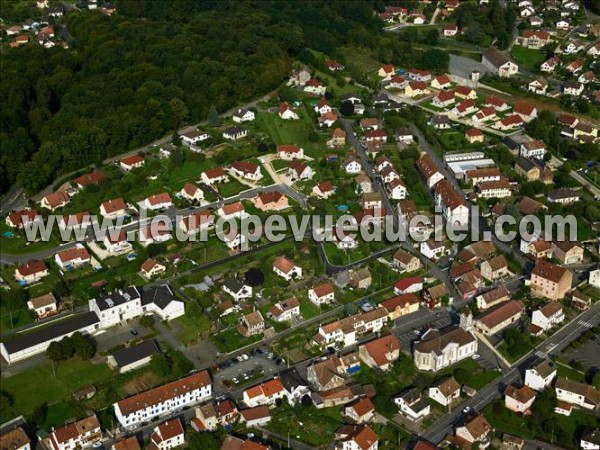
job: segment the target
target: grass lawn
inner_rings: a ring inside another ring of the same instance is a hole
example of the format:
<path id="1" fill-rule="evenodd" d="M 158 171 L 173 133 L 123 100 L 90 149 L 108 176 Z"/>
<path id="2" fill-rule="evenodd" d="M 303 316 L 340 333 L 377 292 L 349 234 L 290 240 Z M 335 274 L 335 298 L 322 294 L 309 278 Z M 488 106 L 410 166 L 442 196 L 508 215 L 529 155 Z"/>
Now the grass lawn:
<path id="1" fill-rule="evenodd" d="M 0 221 L 0 247 L 5 254 L 27 254 L 49 249 L 60 245 L 59 235 L 56 233 L 52 233 L 48 241 L 39 240 L 35 242 L 28 242 L 24 232 L 18 232 L 11 228 L 4 221 Z M 6 237 L 3 233 L 13 233 L 13 237 Z"/>
<path id="2" fill-rule="evenodd" d="M 449 132 L 447 133 L 439 134 L 438 139 L 448 152 L 449 151 L 463 149 L 470 146 L 466 140 L 463 133 L 459 132 Z"/>
<path id="3" fill-rule="evenodd" d="M 115 374 L 104 364 L 98 365 L 76 359 L 61 362 L 56 365 L 56 374 L 54 374 L 51 363 L 25 371 L 15 376 L 2 379 L 2 390 L 7 391 L 14 399 L 13 407 L 0 411 L 0 420 L 4 422 L 17 415 L 28 415 L 37 406 L 44 402 L 50 406 L 68 397 L 76 390 L 111 378 Z M 53 411 L 53 415 L 60 416 L 59 411 Z M 59 421 L 54 425 L 59 425 L 63 423 Z M 68 419 L 69 417 L 60 417 L 60 419 Z M 60 407 L 63 412 L 67 408 Z"/>
<path id="4" fill-rule="evenodd" d="M 278 171 L 283 170 L 288 168 L 290 162 L 288 161 L 283 160 L 279 159 L 275 159 L 271 161 L 271 163 L 275 171 Z"/>
<path id="5" fill-rule="evenodd" d="M 0 333 L 4 333 L 14 328 L 21 327 L 30 323 L 33 321 L 33 317 L 30 313 L 29 310 L 23 309 L 10 313 L 4 308 L 0 308 Z"/>
<path id="6" fill-rule="evenodd" d="M 569 417 L 555 414 L 554 416 L 556 423 L 555 427 L 550 428 L 547 432 L 543 430 L 534 428 L 530 419 L 518 415 L 505 408 L 503 401 L 496 401 L 483 410 L 486 418 L 495 429 L 501 431 L 511 433 L 525 438 L 536 439 L 548 442 L 552 441 L 554 445 L 574 449 L 579 448 L 579 442 L 578 437 L 586 427 L 597 428 L 600 426 L 600 420 L 587 412 L 580 410 L 574 409 Z"/>
<path id="7" fill-rule="evenodd" d="M 257 116 L 257 123 L 266 133 L 270 135 L 276 145 L 293 144 L 305 149 L 306 153 L 312 156 L 322 156 L 323 143 L 319 141 L 313 142 L 308 137 L 315 132 L 315 126 L 308 112 L 302 106 L 297 108 L 300 118 L 299 120 L 283 120 L 277 114 L 259 112 Z"/>
<path id="8" fill-rule="evenodd" d="M 209 317 L 203 314 L 192 317 L 189 315 L 184 315 L 174 320 L 183 326 L 183 331 L 177 335 L 177 338 L 182 344 L 187 345 L 197 340 L 208 332 L 212 325 Z"/>
<path id="9" fill-rule="evenodd" d="M 586 382 L 585 378 L 585 374 L 572 368 L 566 363 L 556 359 L 557 375 L 561 377 L 565 377 L 575 381 L 584 383 Z"/>
<path id="10" fill-rule="evenodd" d="M 312 406 L 309 407 L 301 406 L 292 407 L 285 403 L 280 407 L 274 409 L 272 415 L 272 422 L 266 427 L 273 431 L 286 436 L 290 432 L 290 437 L 317 448 L 325 448 L 327 444 L 333 441 L 335 431 L 343 425 L 344 421 L 340 413 L 339 408 L 330 408 L 318 409 Z"/>
<path id="11" fill-rule="evenodd" d="M 262 336 L 255 336 L 251 338 L 246 338 L 239 333 L 235 327 L 226 330 L 216 335 L 211 336 L 211 338 L 215 344 L 221 351 L 229 353 L 245 346 L 261 340 Z"/>
<path id="12" fill-rule="evenodd" d="M 516 45 L 512 48 L 511 54 L 514 58 L 518 64 L 524 67 L 530 71 L 537 71 L 540 65 L 545 59 L 545 55 L 539 50 L 531 49 Z"/>
<path id="13" fill-rule="evenodd" d="M 225 198 L 227 198 L 238 195 L 241 192 L 248 189 L 248 187 L 244 185 L 235 179 L 231 179 L 230 181 L 222 184 L 217 185 L 216 188 L 221 195 Z"/>

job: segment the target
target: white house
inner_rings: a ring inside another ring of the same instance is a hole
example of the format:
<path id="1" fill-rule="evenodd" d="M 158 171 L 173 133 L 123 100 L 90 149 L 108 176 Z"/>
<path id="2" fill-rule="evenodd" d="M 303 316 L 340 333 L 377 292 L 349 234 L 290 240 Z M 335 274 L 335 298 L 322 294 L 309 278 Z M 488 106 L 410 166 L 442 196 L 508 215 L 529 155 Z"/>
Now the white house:
<path id="1" fill-rule="evenodd" d="M 506 387 L 504 394 L 505 396 L 505 404 L 506 408 L 514 412 L 524 414 L 529 413 L 532 405 L 536 398 L 537 392 L 526 385 L 518 388 L 511 384 Z"/>
<path id="2" fill-rule="evenodd" d="M 181 197 L 191 202 L 198 201 L 204 199 L 204 192 L 199 187 L 192 183 L 186 182 L 179 193 Z"/>
<path id="3" fill-rule="evenodd" d="M 281 119 L 288 120 L 299 120 L 299 117 L 296 111 L 287 103 L 282 103 L 279 107 L 279 109 L 278 114 Z"/>
<path id="4" fill-rule="evenodd" d="M 378 450 L 379 436 L 367 425 L 349 426 L 343 428 L 336 433 L 341 439 L 335 446 L 336 449 L 351 450 Z"/>
<path id="5" fill-rule="evenodd" d="M 278 275 L 288 281 L 301 278 L 303 273 L 302 268 L 290 260 L 282 256 L 277 257 L 273 265 L 273 271 Z"/>
<path id="6" fill-rule="evenodd" d="M 184 378 L 116 402 L 113 406 L 116 418 L 123 427 L 137 426 L 150 418 L 158 416 L 169 416 L 181 412 L 184 408 L 201 402 L 211 397 L 212 393 L 212 385 L 208 371 L 201 371 Z"/>
<path id="7" fill-rule="evenodd" d="M 427 399 L 419 390 L 418 388 L 413 388 L 398 396 L 394 397 L 393 401 L 399 408 L 399 412 L 414 421 L 420 420 L 429 415 L 431 411 L 431 408 Z"/>
<path id="8" fill-rule="evenodd" d="M 581 407 L 590 410 L 596 410 L 600 405 L 600 392 L 592 386 L 587 384 L 561 377 L 558 377 L 555 385 L 555 389 L 558 402 L 562 401 L 572 405 Z"/>
<path id="9" fill-rule="evenodd" d="M 120 160 L 119 164 L 122 169 L 128 172 L 132 170 L 137 168 L 141 168 L 144 164 L 144 157 L 137 155 L 131 155 L 133 156 L 126 157 Z"/>
<path id="10" fill-rule="evenodd" d="M 432 239 L 429 239 L 420 243 L 420 253 L 430 259 L 434 260 L 439 258 L 445 254 L 446 248 L 444 242 L 438 242 Z"/>
<path id="11" fill-rule="evenodd" d="M 441 206 L 444 217 L 449 224 L 465 227 L 469 221 L 469 209 L 465 200 L 454 188 L 451 183 L 446 180 L 441 180 L 434 186 L 434 192 L 435 204 L 440 207 Z"/>
<path id="12" fill-rule="evenodd" d="M 277 151 L 279 158 L 283 160 L 290 161 L 296 159 L 304 159 L 304 149 L 295 145 L 277 145 Z"/>
<path id="13" fill-rule="evenodd" d="M 248 298 L 252 298 L 253 292 L 252 286 L 245 283 L 241 280 L 237 278 L 230 278 L 225 279 L 222 287 L 223 291 L 227 293 L 233 297 L 236 302 Z"/>
<path id="14" fill-rule="evenodd" d="M 119 254 L 123 253 L 128 252 L 133 248 L 132 244 L 128 240 L 126 234 L 122 231 L 116 232 L 116 230 L 108 230 L 103 239 L 103 243 L 106 249 L 110 253 L 115 254 Z"/>
<path id="15" fill-rule="evenodd" d="M 185 433 L 181 421 L 177 418 L 175 418 L 162 423 L 156 427 L 150 437 L 150 442 L 159 450 L 168 450 L 185 444 Z M 149 447 L 153 448 L 151 444 Z"/>
<path id="16" fill-rule="evenodd" d="M 153 210 L 154 211 L 171 207 L 173 204 L 170 196 L 166 191 L 161 193 L 157 194 L 148 197 L 141 202 L 140 201 L 140 206 L 145 209 Z"/>
<path id="17" fill-rule="evenodd" d="M 55 262 L 61 269 L 65 270 L 69 270 L 82 265 L 90 263 L 91 258 L 86 248 L 81 244 L 77 244 L 76 246 L 59 252 L 55 254 Z"/>
<path id="18" fill-rule="evenodd" d="M 262 174 L 259 165 L 251 162 L 243 161 L 234 161 L 231 166 L 231 171 L 236 175 L 243 178 L 254 181 L 258 181 L 262 178 Z"/>
<path id="19" fill-rule="evenodd" d="M 285 389 L 279 378 L 274 378 L 263 383 L 245 390 L 242 397 L 244 404 L 249 407 L 264 406 L 275 406 L 276 401 L 283 398 L 285 394 Z"/>
<path id="20" fill-rule="evenodd" d="M 501 77 L 509 77 L 516 74 L 518 71 L 518 65 L 510 60 L 505 54 L 494 48 L 490 47 L 484 49 L 482 53 L 482 62 L 492 73 Z"/>
<path id="21" fill-rule="evenodd" d="M 538 327 L 542 330 L 546 331 L 563 322 L 565 318 L 562 305 L 560 302 L 551 302 L 532 312 L 531 325 Z"/>
<path id="22" fill-rule="evenodd" d="M 98 441 L 102 439 L 102 433 L 100 423 L 95 415 L 93 415 L 53 430 L 49 437 L 49 442 L 53 450 L 74 450 L 78 448 L 90 447 L 94 441 Z"/>
<path id="23" fill-rule="evenodd" d="M 360 173 L 362 169 L 362 165 L 360 163 L 357 158 L 351 155 L 346 157 L 342 164 L 342 168 L 344 169 L 347 174 L 356 174 Z"/>
<path id="24" fill-rule="evenodd" d="M 461 385 L 452 377 L 446 377 L 448 378 L 443 378 L 434 383 L 428 390 L 428 396 L 443 406 L 449 406 L 452 402 L 460 397 L 460 393 Z"/>
<path id="25" fill-rule="evenodd" d="M 68 194 L 64 191 L 59 191 L 47 195 L 42 198 L 40 202 L 40 207 L 54 211 L 67 205 L 70 203 L 70 198 Z"/>
<path id="26" fill-rule="evenodd" d="M 439 170 L 436 164 L 426 152 L 417 160 L 416 165 L 418 170 L 430 189 L 431 189 L 440 181 L 445 177 L 442 174 Z"/>
<path id="27" fill-rule="evenodd" d="M 326 283 L 314 287 L 308 290 L 308 297 L 311 302 L 317 305 L 330 304 L 335 300 L 335 292 L 333 287 L 330 283 Z"/>
<path id="28" fill-rule="evenodd" d="M 194 129 L 187 132 L 181 134 L 181 141 L 189 146 L 197 144 L 199 142 L 206 140 L 210 138 L 209 134 L 205 132 L 198 129 Z"/>
<path id="29" fill-rule="evenodd" d="M 95 298 L 88 301 L 89 310 L 95 312 L 100 320 L 100 324 L 102 328 L 107 328 L 140 316 L 142 312 L 141 294 L 136 287 L 130 287 L 123 290 L 119 290 L 109 294 L 103 294 Z"/>
<path id="30" fill-rule="evenodd" d="M 293 320 L 295 318 L 300 317 L 300 303 L 296 297 L 289 298 L 289 299 L 277 302 L 269 311 L 274 320 L 278 322 L 284 322 Z"/>
<path id="31" fill-rule="evenodd" d="M 237 123 L 249 122 L 255 120 L 255 114 L 253 111 L 242 108 L 239 108 L 234 112 L 232 116 L 232 120 Z"/>
<path id="32" fill-rule="evenodd" d="M 122 198 L 116 198 L 103 202 L 100 207 L 100 214 L 104 217 L 110 219 L 115 219 L 126 215 L 127 204 L 125 202 Z"/>
<path id="33" fill-rule="evenodd" d="M 223 138 L 231 140 L 236 140 L 241 139 L 247 136 L 248 132 L 246 129 L 239 126 L 233 126 L 225 129 L 222 133 Z"/>
<path id="34" fill-rule="evenodd" d="M 584 433 L 580 440 L 580 448 L 584 450 L 600 450 L 600 429 L 591 429 Z"/>
<path id="35" fill-rule="evenodd" d="M 525 371 L 525 385 L 539 392 L 543 391 L 546 388 L 551 386 L 557 375 L 557 369 L 554 363 L 550 359 L 539 361 Z"/>

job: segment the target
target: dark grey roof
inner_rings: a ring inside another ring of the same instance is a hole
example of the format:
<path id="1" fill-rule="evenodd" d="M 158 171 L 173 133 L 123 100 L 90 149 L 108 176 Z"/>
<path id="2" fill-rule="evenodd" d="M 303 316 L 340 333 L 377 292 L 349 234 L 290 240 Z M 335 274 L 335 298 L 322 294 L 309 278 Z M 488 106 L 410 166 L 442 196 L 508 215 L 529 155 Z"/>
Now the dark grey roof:
<path id="1" fill-rule="evenodd" d="M 355 98 L 360 100 L 361 99 L 361 95 L 349 93 L 342 96 L 341 95 L 341 99 L 342 101 L 351 99 Z"/>
<path id="2" fill-rule="evenodd" d="M 160 353 L 160 349 L 154 340 L 149 340 L 119 351 L 112 355 L 119 367 L 123 367 L 153 355 Z"/>
<path id="3" fill-rule="evenodd" d="M 386 103 L 388 102 L 388 98 L 386 94 L 382 93 L 380 94 L 374 95 L 372 99 L 374 104 L 381 103 Z"/>
<path id="4" fill-rule="evenodd" d="M 246 132 L 246 129 L 243 128 L 238 126 L 227 127 L 223 132 L 224 134 L 233 135 L 241 134 Z"/>
<path id="5" fill-rule="evenodd" d="M 290 368 L 280 373 L 279 376 L 280 380 L 287 391 L 290 392 L 300 386 L 307 386 L 308 388 L 308 383 L 302 378 L 296 368 Z"/>
<path id="6" fill-rule="evenodd" d="M 431 117 L 430 122 L 430 123 L 434 125 L 449 124 L 451 123 L 450 119 L 445 115 L 435 115 Z"/>
<path id="7" fill-rule="evenodd" d="M 583 435 L 581 439 L 581 440 L 586 442 L 591 443 L 598 445 L 600 445 L 600 429 L 587 429 L 587 430 Z"/>
<path id="8" fill-rule="evenodd" d="M 429 403 L 426 397 L 422 395 L 418 388 L 412 388 L 398 396 L 398 397 L 403 399 L 410 407 L 413 411 L 417 413 L 423 410 L 429 406 Z"/>
<path id="9" fill-rule="evenodd" d="M 105 310 L 128 302 L 140 298 L 140 294 L 136 287 L 131 286 L 125 289 L 114 292 L 110 294 L 101 295 L 95 299 L 99 309 L 101 310 Z"/>
<path id="10" fill-rule="evenodd" d="M 575 89 L 577 90 L 581 88 L 582 84 L 576 81 L 570 80 L 565 82 L 564 82 L 563 86 L 564 88 Z"/>
<path id="11" fill-rule="evenodd" d="M 570 198 L 579 197 L 579 194 L 575 191 L 571 189 L 563 188 L 559 188 L 548 193 L 548 198 L 551 199 L 566 199 Z"/>
<path id="12" fill-rule="evenodd" d="M 142 306 L 149 305 L 147 304 L 153 303 L 162 309 L 165 309 L 172 301 L 176 299 L 171 289 L 168 285 L 162 285 L 158 286 L 147 286 L 142 289 L 141 302 Z"/>
<path id="13" fill-rule="evenodd" d="M 17 335 L 12 339 L 3 342 L 3 344 L 9 354 L 13 354 L 23 350 L 77 331 L 84 328 L 100 322 L 95 312 L 86 312 L 60 321 L 56 323 L 45 326 L 39 328 L 21 335 Z"/>
<path id="14" fill-rule="evenodd" d="M 234 112 L 233 115 L 233 116 L 238 117 L 243 117 L 248 111 L 248 110 L 244 108 L 240 108 Z"/>
<path id="15" fill-rule="evenodd" d="M 531 160 L 522 156 L 519 156 L 516 161 L 515 164 L 525 171 L 528 171 L 536 167 L 535 163 Z"/>
<path id="16" fill-rule="evenodd" d="M 230 277 L 225 279 L 223 285 L 229 290 L 237 294 L 238 293 L 243 289 L 246 287 L 245 283 L 241 280 L 237 278 Z"/>

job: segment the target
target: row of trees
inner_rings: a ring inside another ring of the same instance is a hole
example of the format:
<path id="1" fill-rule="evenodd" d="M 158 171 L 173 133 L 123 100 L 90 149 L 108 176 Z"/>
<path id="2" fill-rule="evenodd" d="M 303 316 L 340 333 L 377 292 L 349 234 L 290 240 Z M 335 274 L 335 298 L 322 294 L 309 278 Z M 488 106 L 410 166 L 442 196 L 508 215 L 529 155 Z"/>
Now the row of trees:
<path id="1" fill-rule="evenodd" d="M 52 361 L 56 362 L 69 359 L 76 356 L 84 360 L 89 360 L 96 354 L 96 346 L 94 341 L 89 336 L 85 336 L 79 332 L 75 332 L 72 336 L 66 337 L 59 341 L 55 341 L 50 344 L 46 352 L 47 357 Z"/>

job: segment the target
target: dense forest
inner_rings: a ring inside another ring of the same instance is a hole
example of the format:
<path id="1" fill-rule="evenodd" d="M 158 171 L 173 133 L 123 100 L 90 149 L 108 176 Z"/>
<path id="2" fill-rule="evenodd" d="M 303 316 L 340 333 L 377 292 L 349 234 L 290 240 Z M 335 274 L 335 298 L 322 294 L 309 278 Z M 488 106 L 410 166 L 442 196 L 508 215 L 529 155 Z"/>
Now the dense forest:
<path id="1" fill-rule="evenodd" d="M 67 38 L 70 48 L 55 47 L 47 50 L 36 44 L 3 50 L 0 90 L 3 100 L 1 108 L 0 191 L 5 192 L 17 179 L 30 194 L 48 185 L 56 176 L 145 144 L 168 133 L 185 122 L 193 122 L 206 117 L 212 105 L 221 111 L 264 94 L 277 87 L 289 74 L 293 60 L 309 46 L 335 58 L 337 49 L 346 45 L 375 49 L 379 46 L 380 25 L 374 17 L 372 2 L 359 1 L 321 1 L 299 2 L 263 1 L 181 1 L 116 0 L 117 13 L 108 17 L 97 11 L 67 14 L 62 32 Z"/>

